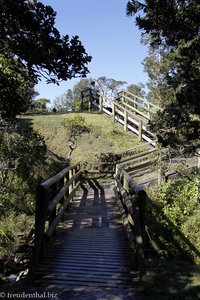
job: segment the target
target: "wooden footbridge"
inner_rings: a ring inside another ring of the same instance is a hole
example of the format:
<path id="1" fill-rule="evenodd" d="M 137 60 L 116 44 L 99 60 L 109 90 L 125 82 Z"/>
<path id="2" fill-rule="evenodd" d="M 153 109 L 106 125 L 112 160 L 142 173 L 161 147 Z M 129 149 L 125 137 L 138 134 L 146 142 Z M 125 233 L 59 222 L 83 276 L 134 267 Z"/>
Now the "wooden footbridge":
<path id="1" fill-rule="evenodd" d="M 116 289 L 124 295 L 129 295 L 129 298 L 125 296 L 121 299 L 143 299 L 134 292 L 134 280 L 140 280 L 145 273 L 144 262 L 145 238 L 145 205 L 147 198 L 146 191 L 133 180 L 133 170 L 150 165 L 149 156 L 159 153 L 155 146 L 155 136 L 147 129 L 147 122 L 153 112 L 158 108 L 153 105 L 145 104 L 142 100 L 127 93 L 121 92 L 111 108 L 106 108 L 103 104 L 102 99 L 93 103 L 102 111 L 112 115 L 113 119 L 123 125 L 125 130 L 129 130 L 138 136 L 138 140 L 148 142 L 149 148 L 141 153 L 130 152 L 128 158 L 123 156 L 117 165 L 113 165 L 114 175 L 113 184 L 106 185 L 95 179 L 81 167 L 79 163 L 67 167 L 53 177 L 41 183 L 37 188 L 35 229 L 35 241 L 30 273 L 31 282 L 42 290 L 55 291 L 59 293 L 72 290 L 82 292 L 94 289 L 102 291 Z M 104 294 L 100 299 L 119 299 L 108 297 Z M 66 299 L 74 299 L 67 296 Z M 94 297 L 89 299 L 99 299 Z"/>
<path id="2" fill-rule="evenodd" d="M 134 293 L 133 279 L 141 278 L 144 273 L 144 225 L 143 221 L 146 197 L 146 193 L 134 182 L 124 170 L 118 170 L 118 174 L 115 174 L 115 185 L 102 185 L 97 180 L 88 178 L 80 167 L 80 163 L 66 168 L 56 175 L 38 186 L 36 208 L 35 241 L 34 253 L 31 272 L 36 286 L 48 290 L 61 291 L 78 288 L 121 289 Z"/>

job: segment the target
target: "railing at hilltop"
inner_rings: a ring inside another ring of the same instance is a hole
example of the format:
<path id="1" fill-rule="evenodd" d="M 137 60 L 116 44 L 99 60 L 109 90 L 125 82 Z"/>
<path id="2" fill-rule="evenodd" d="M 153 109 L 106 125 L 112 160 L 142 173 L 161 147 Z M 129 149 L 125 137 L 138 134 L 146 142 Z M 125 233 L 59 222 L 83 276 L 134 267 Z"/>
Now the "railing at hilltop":
<path id="1" fill-rule="evenodd" d="M 98 100 L 94 99 L 91 104 L 100 111 L 105 113 L 110 116 L 112 116 L 113 120 L 119 123 L 123 126 L 125 131 L 131 131 L 137 136 L 139 141 L 144 141 L 150 143 L 155 148 L 155 135 L 149 131 L 148 126 L 148 122 L 153 114 L 160 108 L 152 103 L 146 101 L 143 99 L 132 94 L 127 91 L 121 91 L 111 104 L 107 100 L 102 97 L 102 95 L 98 95 Z"/>
<path id="2" fill-rule="evenodd" d="M 64 213 L 80 184 L 80 180 L 82 175 L 82 171 L 80 169 L 80 164 L 75 164 L 64 169 L 53 177 L 39 184 L 37 188 L 36 204 L 35 221 L 35 238 L 33 255 L 32 264 L 32 269 L 33 275 L 38 260 L 42 257 L 45 241 L 48 241 L 54 234 L 57 226 L 59 222 L 62 218 Z"/>
<path id="3" fill-rule="evenodd" d="M 102 101 L 102 97 L 98 91 L 89 87 L 81 91 L 81 110 L 86 110 L 90 111 L 92 110 L 92 106 L 98 107 L 99 106 L 101 101 Z"/>

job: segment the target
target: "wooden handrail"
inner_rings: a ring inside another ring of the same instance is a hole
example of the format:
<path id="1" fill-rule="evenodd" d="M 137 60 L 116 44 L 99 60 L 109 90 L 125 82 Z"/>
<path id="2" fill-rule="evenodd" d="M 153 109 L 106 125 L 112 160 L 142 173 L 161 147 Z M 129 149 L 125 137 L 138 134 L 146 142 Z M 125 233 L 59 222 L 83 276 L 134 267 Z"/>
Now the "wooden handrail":
<path id="1" fill-rule="evenodd" d="M 122 93 L 124 97 L 125 94 L 132 96 L 130 97 L 135 97 L 133 98 L 138 99 L 135 101 L 132 99 L 131 100 L 135 102 L 136 102 L 136 104 L 141 104 L 139 103 L 138 102 L 137 100 L 142 101 L 145 102 L 144 99 L 144 98 L 138 96 L 133 94 L 133 93 L 130 92 L 126 90 L 123 90 L 119 92 L 118 95 L 120 98 Z M 148 101 L 149 102 L 147 102 L 150 107 L 152 107 L 157 110 L 161 109 L 160 107 Z"/>
<path id="2" fill-rule="evenodd" d="M 118 166 L 122 166 L 124 164 L 128 163 L 133 160 L 134 162 L 134 159 L 139 160 L 139 159 L 143 159 L 144 156 L 150 157 L 148 156 L 153 153 L 157 153 L 158 151 L 159 150 L 155 148 L 153 149 L 152 149 L 138 153 L 125 158 L 121 159 L 118 165 Z"/>
<path id="3" fill-rule="evenodd" d="M 80 166 L 80 163 L 76 163 L 78 164 L 75 164 L 71 166 L 67 167 L 59 172 L 59 173 L 47 180 L 41 183 L 41 187 L 42 186 L 46 189 L 47 189 L 54 184 L 64 177 L 68 172 L 76 167 Z"/>
<path id="4" fill-rule="evenodd" d="M 78 163 L 64 169 L 60 172 L 54 176 L 47 180 L 39 184 L 37 188 L 36 200 L 35 219 L 35 238 L 33 254 L 31 270 L 34 275 L 35 268 L 38 261 L 43 255 L 44 246 L 45 242 L 51 238 L 55 232 L 57 224 L 61 219 L 70 201 L 74 195 L 80 184 L 80 180 L 82 175 L 82 171 L 80 169 L 80 164 Z M 61 206 L 58 211 L 57 205 L 58 204 Z"/>
<path id="5" fill-rule="evenodd" d="M 137 120 L 139 120 L 139 117 L 134 113 L 136 113 L 140 116 L 144 117 L 148 122 L 149 118 L 144 112 L 142 112 L 139 110 L 133 107 L 128 104 L 123 102 L 119 104 L 120 103 L 114 102 L 114 104 L 125 111 L 126 111 L 131 115 Z"/>
<path id="6" fill-rule="evenodd" d="M 134 241 L 136 252 L 136 256 L 137 264 L 139 275 L 141 280 L 144 273 L 144 254 L 145 232 L 145 211 L 147 195 L 144 189 L 134 181 L 128 173 L 121 167 L 118 164 L 116 167 L 116 173 L 114 177 L 116 184 L 116 189 L 118 193 L 120 199 L 124 208 L 124 213 L 129 224 L 128 228 L 132 228 L 132 232 L 134 236 Z"/>
<path id="7" fill-rule="evenodd" d="M 137 112 L 141 115 L 139 116 L 135 114 L 134 113 L 134 112 L 120 104 L 114 102 L 113 110 L 112 114 L 114 119 L 120 123 L 125 126 L 124 127 L 125 131 L 128 129 L 134 133 L 138 135 L 139 142 L 143 140 L 142 139 L 150 143 L 151 143 L 151 145 L 155 147 L 155 138 L 154 134 L 147 129 L 147 121 L 144 121 L 143 116 L 144 116 L 148 117 L 143 113 L 138 110 L 134 109 L 136 114 Z"/>

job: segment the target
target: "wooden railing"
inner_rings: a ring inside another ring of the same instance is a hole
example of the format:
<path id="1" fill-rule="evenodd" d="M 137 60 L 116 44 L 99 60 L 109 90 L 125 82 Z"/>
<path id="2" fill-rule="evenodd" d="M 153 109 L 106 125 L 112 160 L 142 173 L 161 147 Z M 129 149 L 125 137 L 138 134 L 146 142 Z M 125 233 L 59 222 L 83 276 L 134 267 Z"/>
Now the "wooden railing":
<path id="1" fill-rule="evenodd" d="M 148 101 L 147 101 L 143 98 L 137 96 L 125 90 L 123 90 L 118 93 L 118 98 L 117 96 L 116 101 L 118 101 L 123 102 L 125 106 L 126 106 L 131 110 L 137 114 L 138 114 L 149 120 L 154 113 L 161 108 L 159 107 Z"/>
<path id="2" fill-rule="evenodd" d="M 126 229 L 127 235 L 131 242 L 133 242 L 135 247 L 136 253 L 136 259 L 139 275 L 141 280 L 144 273 L 144 264 L 145 230 L 145 212 L 146 200 L 147 196 L 145 191 L 135 182 L 125 170 L 117 165 L 116 170 L 114 177 L 116 185 L 115 188 L 116 197 L 119 199 L 121 204 L 123 221 Z"/>
<path id="3" fill-rule="evenodd" d="M 109 104 L 110 102 L 105 99 L 100 95 L 98 101 L 94 100 L 92 103 L 99 111 L 106 113 L 108 115 L 113 117 L 113 120 L 119 123 L 124 126 L 124 130 L 133 132 L 137 136 L 139 141 L 144 141 L 150 143 L 155 148 L 155 135 L 149 131 L 148 126 L 148 122 L 153 114 L 160 108 L 152 103 L 146 101 L 143 99 L 132 94 L 127 91 L 121 91 L 111 104 Z"/>
<path id="4" fill-rule="evenodd" d="M 35 221 L 35 238 L 33 256 L 33 260 L 32 265 L 33 271 L 38 261 L 42 256 L 45 242 L 49 240 L 54 234 L 57 226 L 63 215 L 66 209 L 73 197 L 80 184 L 80 180 L 82 175 L 82 171 L 80 169 L 80 164 L 76 164 L 71 166 L 67 167 L 53 177 L 39 184 L 37 188 L 36 202 Z"/>
<path id="5" fill-rule="evenodd" d="M 86 110 L 84 109 L 91 111 L 93 105 L 98 107 L 102 98 L 100 94 L 97 90 L 92 89 L 92 88 L 89 87 L 81 91 L 81 110 Z"/>

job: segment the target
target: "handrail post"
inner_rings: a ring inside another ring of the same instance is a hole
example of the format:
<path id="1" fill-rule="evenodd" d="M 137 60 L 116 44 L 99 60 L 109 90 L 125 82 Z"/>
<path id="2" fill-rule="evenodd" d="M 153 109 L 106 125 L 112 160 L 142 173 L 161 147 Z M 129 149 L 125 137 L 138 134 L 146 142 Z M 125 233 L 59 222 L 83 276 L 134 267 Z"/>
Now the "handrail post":
<path id="1" fill-rule="evenodd" d="M 138 138 L 139 142 L 142 142 L 142 130 L 143 124 L 141 119 L 139 119 L 138 130 Z"/>
<path id="2" fill-rule="evenodd" d="M 90 87 L 89 94 L 89 100 L 88 107 L 88 111 L 91 111 L 92 107 L 92 102 L 93 98 L 92 94 L 92 90 Z"/>
<path id="3" fill-rule="evenodd" d="M 142 228 L 141 224 L 141 220 L 139 204 L 139 195 L 137 194 L 135 194 L 131 196 L 134 218 L 135 225 L 134 223 L 134 230 L 136 245 L 136 251 L 137 265 L 139 272 L 140 279 L 141 281 L 143 274 L 144 276 L 144 245 Z"/>
<path id="4" fill-rule="evenodd" d="M 35 236 L 33 254 L 32 268 L 32 272 L 34 273 L 38 260 L 42 258 L 44 249 L 44 238 L 45 224 L 47 212 L 47 207 L 48 207 L 46 191 L 42 185 L 38 185 L 36 191 L 36 198 L 35 219 Z"/>
<path id="5" fill-rule="evenodd" d="M 120 99 L 121 97 L 121 102 L 125 102 L 125 91 L 123 89 L 121 92 Z"/>
<path id="6" fill-rule="evenodd" d="M 66 184 L 69 180 L 69 170 L 65 176 L 64 180 L 64 184 Z M 69 195 L 69 188 L 66 192 L 65 196 L 68 197 Z"/>
<path id="7" fill-rule="evenodd" d="M 71 168 L 69 171 L 69 181 L 73 176 L 73 171 Z M 69 187 L 69 194 L 72 192 L 73 188 L 72 182 Z"/>
<path id="8" fill-rule="evenodd" d="M 99 108 L 101 114 L 103 110 L 103 97 L 100 93 L 99 104 L 100 105 Z"/>
<path id="9" fill-rule="evenodd" d="M 126 175 L 127 174 L 123 174 L 123 185 L 124 189 L 128 192 L 126 193 L 129 193 L 129 184 L 128 179 Z"/>
<path id="10" fill-rule="evenodd" d="M 128 113 L 125 109 L 124 111 L 124 131 L 127 131 L 128 119 Z"/>
<path id="11" fill-rule="evenodd" d="M 146 238 L 145 227 L 145 222 L 146 210 L 146 206 L 147 196 L 146 192 L 142 193 L 139 192 L 138 195 L 139 196 L 138 199 L 138 203 L 140 215 L 140 220 L 142 233 L 143 243 L 143 249 L 145 249 L 145 242 Z"/>
<path id="12" fill-rule="evenodd" d="M 56 205 L 54 209 L 49 216 L 49 226 L 51 225 L 56 216 Z M 51 198 L 55 198 L 53 197 L 56 196 L 57 190 L 57 185 L 56 183 L 52 186 L 51 191 Z M 55 234 L 55 230 L 53 234 L 54 236 Z"/>
<path id="13" fill-rule="evenodd" d="M 116 112 L 116 106 L 114 102 L 113 104 L 113 110 L 112 108 L 113 112 L 112 115 L 113 113 L 113 122 L 115 122 Z"/>

